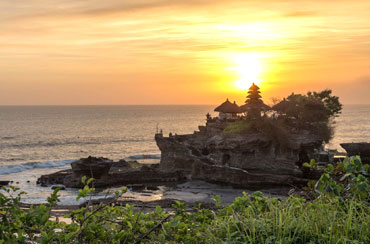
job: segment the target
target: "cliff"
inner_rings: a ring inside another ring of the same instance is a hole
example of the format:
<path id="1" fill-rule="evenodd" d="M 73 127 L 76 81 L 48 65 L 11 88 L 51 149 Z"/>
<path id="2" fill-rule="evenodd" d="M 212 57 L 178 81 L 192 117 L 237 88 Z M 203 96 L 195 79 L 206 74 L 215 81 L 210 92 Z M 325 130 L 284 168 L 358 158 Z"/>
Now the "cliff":
<path id="1" fill-rule="evenodd" d="M 185 135 L 180 135 L 165 137 L 161 134 L 157 134 L 155 137 L 156 142 L 162 154 L 160 164 L 160 170 L 164 172 L 181 172 L 189 179 L 198 179 L 211 182 L 224 183 L 242 187 L 261 187 L 306 184 L 309 179 L 313 177 L 307 169 L 302 168 L 302 164 L 318 156 L 316 154 L 323 144 L 321 139 L 307 132 L 303 132 L 289 135 L 290 140 L 287 146 L 282 146 L 267 136 L 259 133 L 249 134 L 223 134 L 221 131 L 214 128 L 200 127 L 200 131 L 193 134 Z"/>

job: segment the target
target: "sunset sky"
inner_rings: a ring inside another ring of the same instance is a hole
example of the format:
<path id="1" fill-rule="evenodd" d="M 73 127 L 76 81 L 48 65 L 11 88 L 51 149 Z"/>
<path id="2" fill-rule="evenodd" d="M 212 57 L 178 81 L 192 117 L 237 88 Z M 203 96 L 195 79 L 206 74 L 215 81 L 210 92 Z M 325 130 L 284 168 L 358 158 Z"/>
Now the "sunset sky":
<path id="1" fill-rule="evenodd" d="M 298 93 L 329 88 L 346 104 L 370 104 L 370 1 L 342 0 L 305 1 L 285 0 L 244 1 L 232 0 L 223 1 L 209 0 L 103 0 L 0 0 L 0 105 L 65 104 L 219 104 L 228 98 L 241 104 L 245 101 L 246 91 L 242 89 L 255 82 L 260 86 L 264 100 L 269 104 L 272 97 L 282 98 L 292 92 Z"/>

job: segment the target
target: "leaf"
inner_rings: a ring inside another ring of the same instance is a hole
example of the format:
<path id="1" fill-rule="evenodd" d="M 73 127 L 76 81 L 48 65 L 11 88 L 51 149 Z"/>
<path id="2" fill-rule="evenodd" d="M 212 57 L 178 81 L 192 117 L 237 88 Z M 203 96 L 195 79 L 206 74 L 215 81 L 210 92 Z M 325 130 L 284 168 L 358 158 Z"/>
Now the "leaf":
<path id="1" fill-rule="evenodd" d="M 311 165 L 308 163 L 307 162 L 303 163 L 303 165 L 304 167 L 311 168 Z"/>
<path id="2" fill-rule="evenodd" d="M 83 176 L 81 179 L 82 184 L 86 185 L 85 184 L 86 180 L 86 176 Z"/>
<path id="3" fill-rule="evenodd" d="M 89 185 L 92 181 L 96 180 L 94 178 L 90 178 L 87 182 L 86 184 Z"/>
<path id="4" fill-rule="evenodd" d="M 347 173 L 339 179 L 341 180 L 339 181 L 344 181 L 346 179 L 353 174 L 351 173 Z"/>

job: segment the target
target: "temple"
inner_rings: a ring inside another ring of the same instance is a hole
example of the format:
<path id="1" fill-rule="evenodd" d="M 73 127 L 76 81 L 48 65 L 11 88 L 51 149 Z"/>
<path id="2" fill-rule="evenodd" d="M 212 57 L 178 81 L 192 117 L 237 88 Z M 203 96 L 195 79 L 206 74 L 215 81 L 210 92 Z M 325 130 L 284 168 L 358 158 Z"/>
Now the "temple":
<path id="1" fill-rule="evenodd" d="M 221 119 L 234 119 L 238 118 L 238 114 L 240 113 L 240 109 L 236 102 L 232 103 L 227 99 L 226 101 L 219 106 L 213 111 L 218 112 L 219 112 L 219 114 L 218 118 Z"/>
<path id="2" fill-rule="evenodd" d="M 247 98 L 244 105 L 239 107 L 236 102 L 232 103 L 227 99 L 226 101 L 217 107 L 216 107 L 214 111 L 219 113 L 218 119 L 225 120 L 223 119 L 230 120 L 235 120 L 241 118 L 241 119 L 247 117 L 252 118 L 256 118 L 260 117 L 262 112 L 266 112 L 272 109 L 262 101 L 259 89 L 259 87 L 253 83 L 251 87 L 249 88 Z"/>

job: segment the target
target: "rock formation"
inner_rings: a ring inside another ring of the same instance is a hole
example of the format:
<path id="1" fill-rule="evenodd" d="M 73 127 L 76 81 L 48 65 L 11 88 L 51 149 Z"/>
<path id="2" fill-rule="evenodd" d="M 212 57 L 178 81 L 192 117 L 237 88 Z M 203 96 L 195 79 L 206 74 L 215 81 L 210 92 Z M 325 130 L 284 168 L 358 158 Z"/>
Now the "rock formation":
<path id="1" fill-rule="evenodd" d="M 302 164 L 317 156 L 317 151 L 321 148 L 322 140 L 315 136 L 306 132 L 297 133 L 290 136 L 291 140 L 288 146 L 282 146 L 270 138 L 262 134 L 224 134 L 216 129 L 220 127 L 218 124 L 217 128 L 201 127 L 201 131 L 193 134 L 165 137 L 159 133 L 155 137 L 157 144 L 162 153 L 160 164 L 160 170 L 164 172 L 182 172 L 187 178 L 205 180 L 211 182 L 224 183 L 242 187 L 260 187 L 306 184 L 310 176 L 306 169 L 302 167 Z"/>
<path id="2" fill-rule="evenodd" d="M 106 158 L 98 158 L 89 156 L 88 158 L 82 158 L 79 160 L 72 162 L 71 165 L 74 176 L 81 178 L 81 176 L 85 176 L 90 177 L 97 179 L 101 178 L 103 175 L 107 175 L 112 165 L 113 161 Z"/>
<path id="3" fill-rule="evenodd" d="M 11 182 L 9 181 L 5 181 L 1 180 L 0 182 L 0 186 L 6 186 Z"/>
<path id="4" fill-rule="evenodd" d="M 154 184 L 164 184 L 171 182 L 179 181 L 181 178 L 181 174 L 177 172 L 161 172 L 157 170 L 158 165 L 149 166 L 145 165 L 139 168 L 130 166 L 130 163 L 123 160 L 116 162 L 103 158 L 96 158 L 91 157 L 87 158 L 83 158 L 72 163 L 72 169 L 64 170 L 48 175 L 42 175 L 36 182 L 42 186 L 63 185 L 69 188 L 79 188 L 83 187 L 81 180 L 82 176 L 87 176 L 87 178 L 93 177 L 95 179 L 93 183 L 94 187 L 105 187 L 136 184 L 143 184 L 147 185 Z M 108 164 L 110 169 L 106 171 L 107 168 L 100 164 Z M 103 168 L 101 173 L 95 174 L 99 168 Z"/>
<path id="5" fill-rule="evenodd" d="M 95 158 L 91 157 L 75 161 L 71 164 L 72 169 L 57 172 L 53 174 L 41 176 L 37 182 L 43 186 L 62 184 L 67 187 L 82 187 L 81 176 L 94 177 L 94 187 L 106 187 L 118 185 L 137 184 L 147 185 L 181 181 L 185 179 L 193 179 L 202 180 L 214 183 L 220 183 L 249 188 L 253 187 L 260 188 L 275 186 L 295 186 L 304 185 L 312 178 L 317 177 L 307 169 L 302 167 L 303 163 L 319 156 L 318 152 L 322 145 L 322 140 L 306 131 L 292 132 L 286 145 L 281 145 L 276 141 L 261 133 L 239 134 L 223 134 L 224 123 L 216 122 L 212 125 L 200 127 L 200 131 L 187 135 L 179 135 L 164 137 L 161 133 L 154 136 L 161 153 L 160 165 L 143 166 L 139 168 L 130 166 L 131 163 L 125 161 L 113 162 L 105 158 Z"/>
<path id="6" fill-rule="evenodd" d="M 346 151 L 348 156 L 355 156 L 357 155 L 361 157 L 361 160 L 363 163 L 370 164 L 370 143 L 364 142 L 360 143 L 344 143 L 340 144 Z"/>

